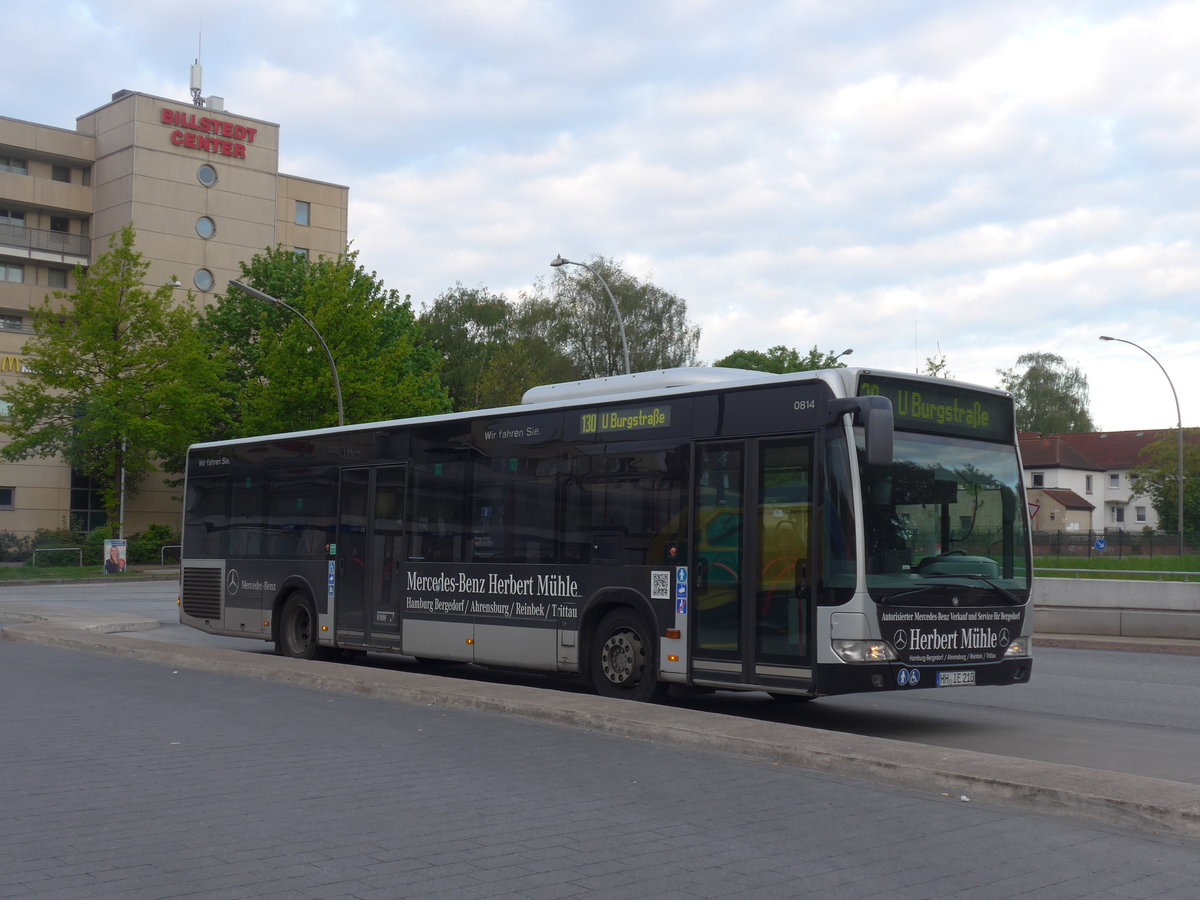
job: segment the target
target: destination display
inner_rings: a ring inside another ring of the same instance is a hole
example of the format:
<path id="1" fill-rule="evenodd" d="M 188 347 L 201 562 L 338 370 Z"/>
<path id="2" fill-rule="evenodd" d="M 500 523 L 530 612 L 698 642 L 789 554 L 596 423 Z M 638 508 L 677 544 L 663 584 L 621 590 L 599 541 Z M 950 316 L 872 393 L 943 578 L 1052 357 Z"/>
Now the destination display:
<path id="1" fill-rule="evenodd" d="M 666 428 L 671 425 L 671 407 L 665 403 L 649 406 L 584 412 L 579 414 L 579 431 L 582 435 L 645 431 Z"/>
<path id="2" fill-rule="evenodd" d="M 939 384 L 923 381 L 911 381 L 865 373 L 859 379 L 858 396 L 884 396 L 892 402 L 896 428 L 995 440 L 1010 441 L 1013 436 L 1013 408 L 1011 398 L 1004 395 L 987 393 L 959 387 L 951 383 Z"/>
<path id="3" fill-rule="evenodd" d="M 991 662 L 1002 658 L 1009 645 L 1021 634 L 1025 612 L 1023 608 L 964 608 L 942 609 L 923 607 L 919 608 L 887 608 L 880 611 L 881 636 L 890 643 L 902 661 L 911 664 L 934 665 L 952 665 Z"/>

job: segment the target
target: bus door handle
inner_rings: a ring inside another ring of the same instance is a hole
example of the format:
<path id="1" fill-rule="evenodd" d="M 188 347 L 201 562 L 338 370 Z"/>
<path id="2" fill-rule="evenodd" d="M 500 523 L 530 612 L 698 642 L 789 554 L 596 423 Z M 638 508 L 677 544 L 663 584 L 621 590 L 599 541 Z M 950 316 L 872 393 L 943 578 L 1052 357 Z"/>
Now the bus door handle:
<path id="1" fill-rule="evenodd" d="M 795 568 L 795 593 L 798 598 L 803 599 L 807 597 L 809 588 L 808 577 L 808 568 L 807 561 L 803 560 L 797 560 Z"/>
<path id="2" fill-rule="evenodd" d="M 706 593 L 708 589 L 709 577 L 709 565 L 706 559 L 702 557 L 697 559 L 696 570 L 696 581 L 695 592 L 698 594 Z"/>

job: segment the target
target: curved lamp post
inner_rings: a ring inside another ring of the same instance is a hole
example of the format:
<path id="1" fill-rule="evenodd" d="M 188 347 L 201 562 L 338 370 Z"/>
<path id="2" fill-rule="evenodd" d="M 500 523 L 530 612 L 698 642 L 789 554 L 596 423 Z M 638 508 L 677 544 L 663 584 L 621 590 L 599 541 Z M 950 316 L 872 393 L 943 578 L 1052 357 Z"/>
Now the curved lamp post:
<path id="1" fill-rule="evenodd" d="M 560 254 L 549 264 L 553 267 L 560 267 L 564 265 L 576 265 L 588 270 L 603 286 L 609 298 L 618 322 L 622 344 L 624 358 L 625 374 L 631 374 L 630 358 L 624 323 L 615 299 L 608 285 L 595 269 L 587 264 L 564 259 Z"/>
<path id="2" fill-rule="evenodd" d="M 1184 547 L 1183 525 L 1184 517 L 1183 511 L 1184 493 L 1184 442 L 1182 420 L 1178 396 L 1171 379 L 1166 370 L 1155 356 L 1143 347 L 1131 341 L 1109 336 L 1100 336 L 1101 341 L 1114 341 L 1128 344 L 1140 350 L 1152 359 L 1167 379 L 1175 402 L 1177 414 L 1178 438 L 1177 502 L 1177 520 L 1179 556 L 1183 557 Z"/>
<path id="3" fill-rule="evenodd" d="M 332 355 L 327 345 L 319 332 L 310 320 L 296 309 L 285 302 L 264 292 L 234 280 L 230 280 L 229 285 L 250 296 L 272 305 L 287 309 L 301 319 L 311 330 L 325 351 L 332 372 L 333 384 L 337 403 L 338 427 L 344 426 L 343 404 L 338 371 Z"/>

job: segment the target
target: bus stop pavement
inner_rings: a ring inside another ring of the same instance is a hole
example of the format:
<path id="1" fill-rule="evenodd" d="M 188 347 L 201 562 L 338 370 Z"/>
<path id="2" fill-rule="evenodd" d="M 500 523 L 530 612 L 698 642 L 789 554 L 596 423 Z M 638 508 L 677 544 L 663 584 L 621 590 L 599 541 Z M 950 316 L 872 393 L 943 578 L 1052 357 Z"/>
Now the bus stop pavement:
<path id="1" fill-rule="evenodd" d="M 538 687 L 448 678 L 421 672 L 368 668 L 334 662 L 298 660 L 240 650 L 170 643 L 120 634 L 159 628 L 158 620 L 25 609 L 7 605 L 4 618 L 18 622 L 0 627 L 0 639 L 94 652 L 181 669 L 217 672 L 313 689 L 453 709 L 486 711 L 628 738 L 763 760 L 778 764 L 971 801 L 1020 806 L 1030 810 L 1195 837 L 1200 836 L 1200 785 L 811 728 L 794 724 L 761 721 L 674 706 L 637 703 Z M 1102 649 L 1200 653 L 1198 642 L 1168 642 L 1049 634 L 1035 639 L 1035 644 Z"/>

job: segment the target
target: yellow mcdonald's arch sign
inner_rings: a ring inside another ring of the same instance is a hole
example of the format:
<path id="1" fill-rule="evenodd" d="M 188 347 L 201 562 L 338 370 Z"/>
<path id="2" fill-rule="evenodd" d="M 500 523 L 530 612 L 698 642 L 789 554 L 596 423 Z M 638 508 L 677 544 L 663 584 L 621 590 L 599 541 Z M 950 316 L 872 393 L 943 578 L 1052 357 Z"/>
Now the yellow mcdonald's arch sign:
<path id="1" fill-rule="evenodd" d="M 8 355 L 0 356 L 0 372 L 12 372 L 19 373 L 23 371 L 21 358 L 17 356 Z"/>

